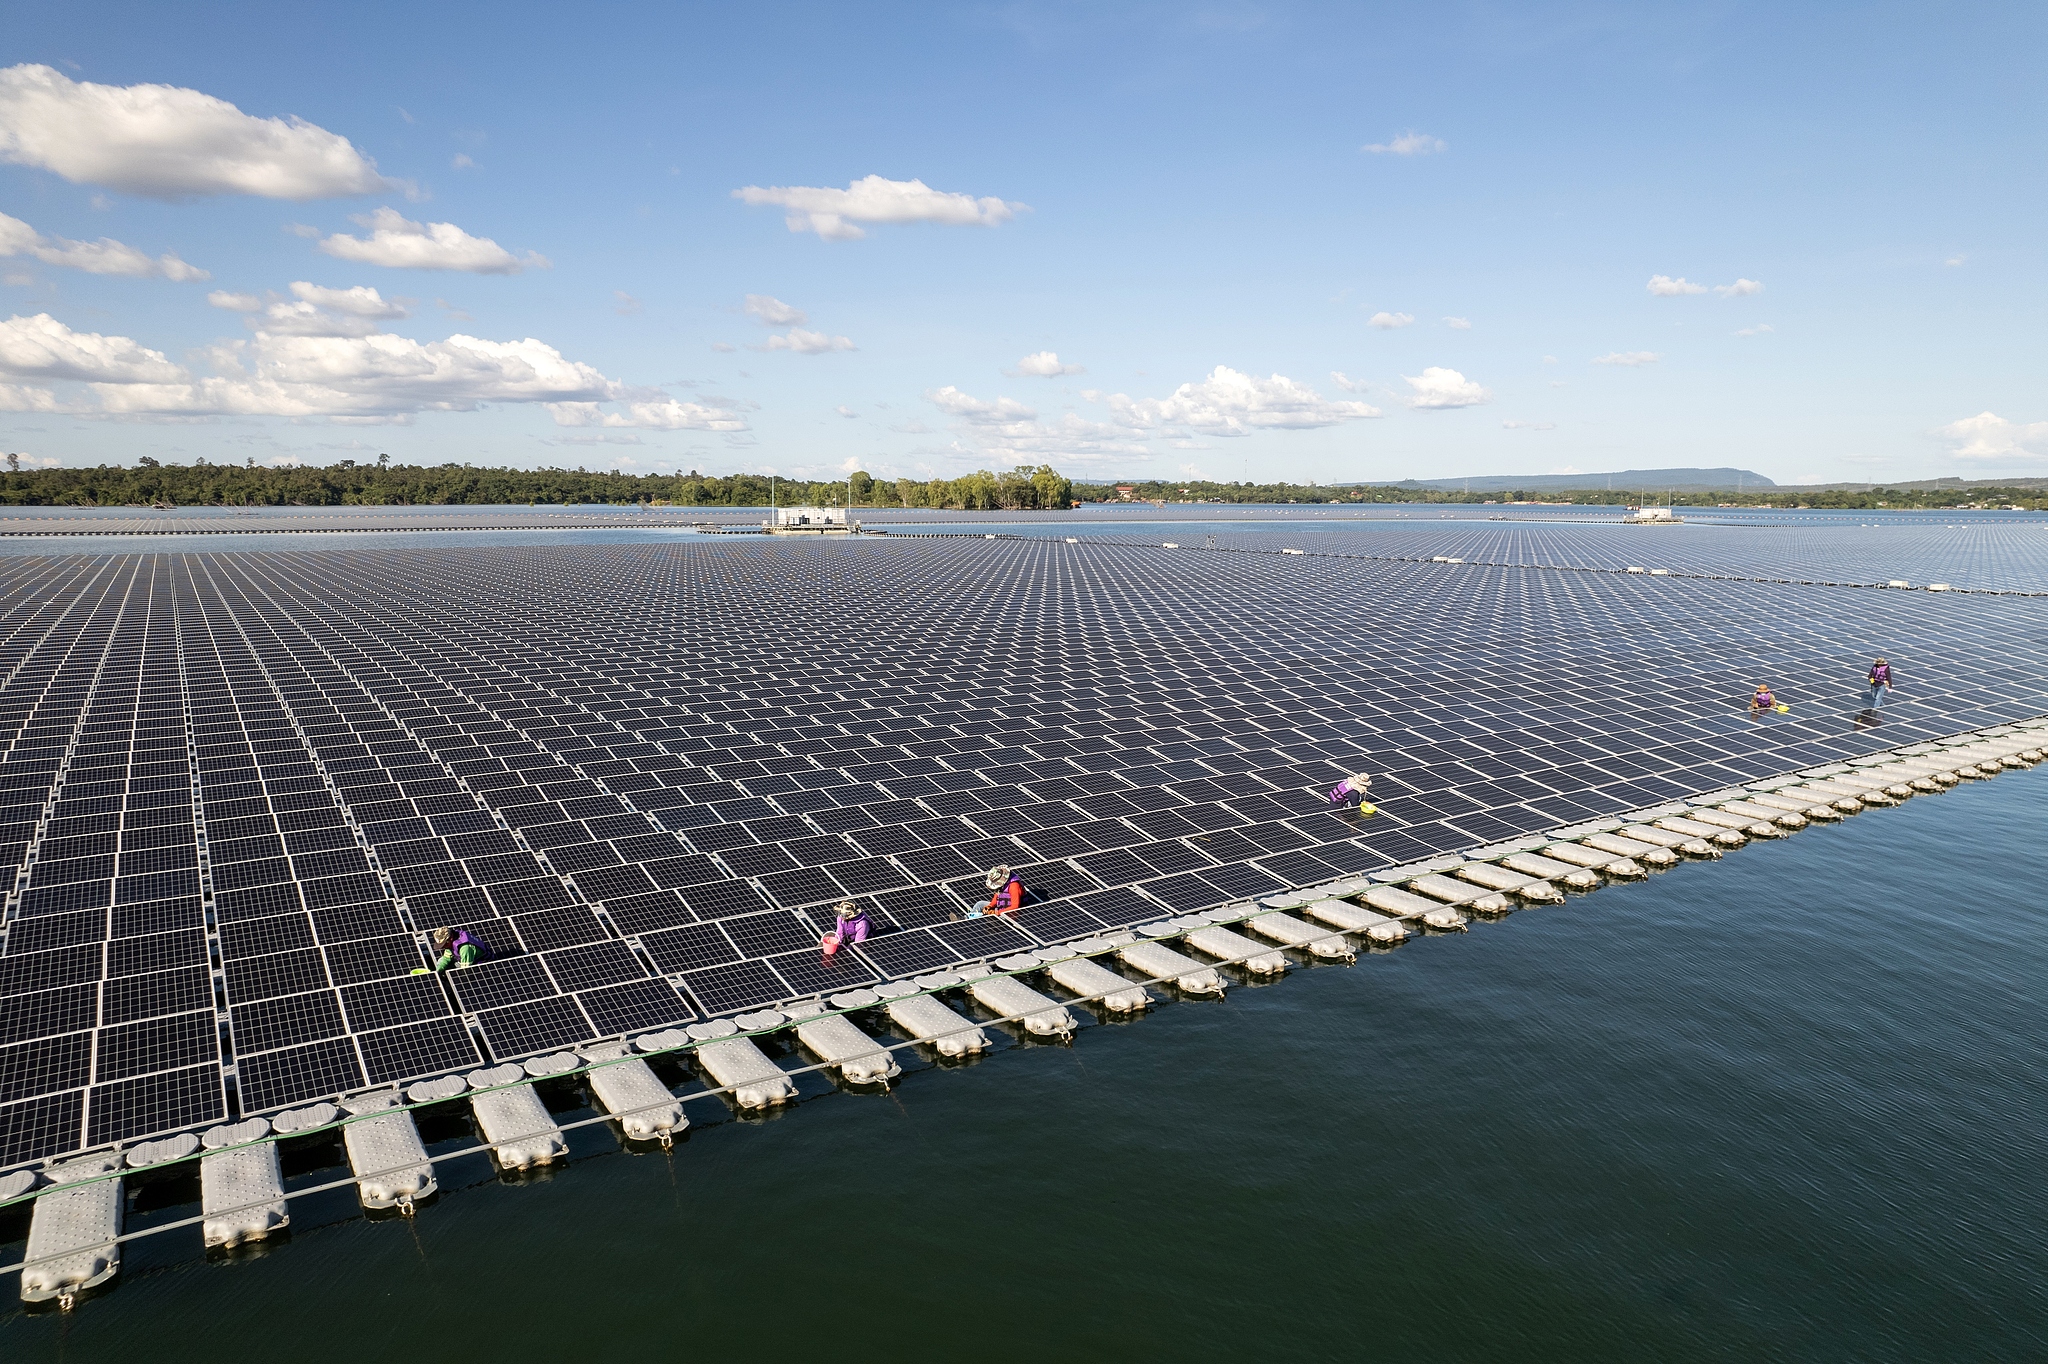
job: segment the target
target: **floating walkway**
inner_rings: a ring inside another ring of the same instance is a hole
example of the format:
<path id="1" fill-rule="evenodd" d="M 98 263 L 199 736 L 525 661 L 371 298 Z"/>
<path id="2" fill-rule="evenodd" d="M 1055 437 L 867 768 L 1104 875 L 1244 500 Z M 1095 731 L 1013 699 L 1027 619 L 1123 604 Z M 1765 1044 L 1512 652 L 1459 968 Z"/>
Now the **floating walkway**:
<path id="1" fill-rule="evenodd" d="M 290 1198 L 353 1184 L 364 1209 L 409 1214 L 437 1193 L 436 1163 L 486 1153 L 502 1174 L 515 1175 L 568 1158 L 567 1129 L 607 1123 L 624 1142 L 669 1144 L 688 1127 L 685 1103 L 715 1099 L 748 1114 L 795 1101 L 794 1075 L 827 1071 L 852 1087 L 883 1087 L 902 1073 L 895 1053 L 908 1048 L 945 1061 L 989 1050 L 991 1024 L 1057 1043 L 1072 1040 L 1077 1005 L 1108 1015 L 1136 1015 L 1155 1002 L 1152 989 L 1220 996 L 1232 971 L 1266 977 L 1286 971 L 1290 953 L 1349 962 L 1364 945 L 1389 949 L 1419 931 L 1462 932 L 1469 923 L 1643 877 L 1683 860 L 1714 860 L 1734 848 L 2041 762 L 2048 752 L 2048 717 L 1822 767 L 1455 854 L 944 971 L 596 1046 L 361 1094 L 357 1096 L 0 1174 L 0 1208 L 31 1205 L 25 1259 L 0 1271 L 19 1273 L 22 1300 L 66 1306 L 117 1276 L 125 1242 L 189 1225 L 189 1221 L 123 1234 L 124 1177 L 197 1160 L 205 1246 L 220 1253 L 288 1231 Z M 278 1141 L 339 1132 L 351 1178 L 287 1192 L 282 1175 Z M 414 1115 L 466 1099 L 483 1143 L 429 1156 Z M 570 1077 L 584 1083 L 603 1116 L 558 1124 L 534 1088 L 536 1081 Z M 704 1088 L 677 1095 L 648 1063 L 650 1057 L 693 1069 Z M 785 1032 L 816 1063 L 785 1068 L 762 1045 Z"/>

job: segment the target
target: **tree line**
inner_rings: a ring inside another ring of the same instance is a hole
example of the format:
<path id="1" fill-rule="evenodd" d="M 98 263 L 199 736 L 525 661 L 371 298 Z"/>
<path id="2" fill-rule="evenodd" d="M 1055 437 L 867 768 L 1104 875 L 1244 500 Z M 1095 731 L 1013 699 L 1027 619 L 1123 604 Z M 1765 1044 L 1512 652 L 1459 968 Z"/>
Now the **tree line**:
<path id="1" fill-rule="evenodd" d="M 1076 484 L 1046 464 L 993 473 L 984 469 L 953 479 L 878 479 L 862 470 L 836 481 L 787 480 L 760 474 L 637 474 L 608 470 L 479 468 L 467 464 L 413 465 L 343 460 L 327 466 L 277 467 L 224 463 L 165 464 L 146 457 L 133 466 L 20 470 L 13 455 L 0 475 L 0 506 L 249 506 L 603 504 L 647 503 L 686 507 L 760 507 L 778 504 L 984 511 L 1054 511 L 1087 502 L 1141 501 L 1174 503 L 1305 504 L 1407 503 L 1461 505 L 1532 501 L 1612 508 L 1630 499 L 1631 493 L 1600 489 L 1498 492 L 1493 498 L 1452 490 L 1372 485 L 1143 480 L 1122 484 Z M 2048 489 L 2024 484 L 2009 486 L 1714 491 L 1668 494 L 1673 506 L 1921 510 L 2003 507 L 2048 511 Z"/>
<path id="2" fill-rule="evenodd" d="M 856 507 L 1034 511 L 1069 508 L 1073 498 L 1072 482 L 1046 464 L 1001 472 L 979 471 L 954 479 L 877 479 L 862 470 L 835 481 L 789 480 L 766 475 L 636 474 L 605 470 L 478 468 L 466 464 L 404 465 L 381 456 L 374 462 L 341 461 L 327 466 L 277 467 L 213 463 L 167 464 L 145 457 L 133 467 L 54 468 L 0 473 L 0 504 L 38 506 L 171 506 L 623 504 L 648 503 L 690 507 L 759 507 L 772 505 L 852 505 Z"/>
<path id="3" fill-rule="evenodd" d="M 1114 502 L 1127 500 L 1164 503 L 1309 504 L 1415 503 L 1445 505 L 1491 505 L 1526 502 L 1602 507 L 1631 504 L 1637 493 L 1605 489 L 1506 491 L 1492 495 L 1449 490 L 1362 484 L 1311 484 L 1149 480 L 1114 485 L 1076 484 L 1072 496 L 1083 502 Z M 2025 510 L 2048 510 L 2048 490 L 2035 486 L 1986 486 L 1965 487 L 1840 489 L 1834 488 L 1716 490 L 1672 493 L 1648 490 L 1649 500 L 1681 507 L 1765 507 L 1777 509 L 1906 510 L 1986 509 L 2016 506 Z"/>

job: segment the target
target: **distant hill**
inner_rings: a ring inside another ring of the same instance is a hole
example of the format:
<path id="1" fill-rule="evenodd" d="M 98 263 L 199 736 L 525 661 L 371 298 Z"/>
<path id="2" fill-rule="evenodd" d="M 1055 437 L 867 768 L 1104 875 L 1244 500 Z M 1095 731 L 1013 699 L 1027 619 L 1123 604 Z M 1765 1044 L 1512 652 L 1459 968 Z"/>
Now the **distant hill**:
<path id="1" fill-rule="evenodd" d="M 1670 468 L 1664 469 L 1616 471 L 1609 473 L 1485 476 L 1430 480 L 1406 480 L 1386 486 L 1421 489 L 1491 492 L 1519 490 L 1533 492 L 1560 490 L 1610 488 L 1617 492 L 1640 491 L 1668 491 L 1695 492 L 1776 487 L 1773 481 L 1751 471 L 1732 468 Z"/>

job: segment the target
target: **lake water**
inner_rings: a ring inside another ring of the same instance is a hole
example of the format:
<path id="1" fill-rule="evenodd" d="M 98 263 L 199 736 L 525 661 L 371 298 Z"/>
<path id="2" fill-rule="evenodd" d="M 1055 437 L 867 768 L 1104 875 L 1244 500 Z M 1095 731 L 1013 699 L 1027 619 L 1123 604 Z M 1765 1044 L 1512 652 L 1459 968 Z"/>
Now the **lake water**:
<path id="1" fill-rule="evenodd" d="M 306 1351 L 466 1360 L 717 1355 L 992 1360 L 2027 1360 L 2047 1355 L 2048 1079 L 2044 1079 L 2042 886 L 2048 771 L 2001 776 L 1495 923 L 1200 1002 L 1172 1003 L 1134 1024 L 1085 1027 L 1073 1047 L 1013 1045 L 972 1065 L 913 1070 L 892 1096 L 841 1094 L 813 1082 L 798 1109 L 768 1122 L 730 1120 L 698 1103 L 699 1126 L 671 1156 L 621 1154 L 601 1127 L 581 1131 L 572 1163 L 549 1179 L 501 1184 L 476 1160 L 445 1169 L 449 1190 L 414 1221 L 363 1221 L 344 1192 L 295 1202 L 295 1234 L 266 1253 L 207 1263 L 193 1229 L 133 1244 L 121 1286 L 72 1314 L 0 1315 L 0 1355 L 11 1361 L 137 1358 L 160 1364 Z M 173 1205 L 130 1224 L 197 1211 Z"/>

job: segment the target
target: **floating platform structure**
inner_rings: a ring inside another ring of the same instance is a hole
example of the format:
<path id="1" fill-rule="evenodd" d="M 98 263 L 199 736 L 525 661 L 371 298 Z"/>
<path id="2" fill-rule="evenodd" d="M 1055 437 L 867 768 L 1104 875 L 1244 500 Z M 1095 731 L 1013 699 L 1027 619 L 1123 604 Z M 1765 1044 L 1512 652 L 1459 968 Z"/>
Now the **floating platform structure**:
<path id="1" fill-rule="evenodd" d="M 953 536 L 821 541 L 766 536 L 657 544 L 0 557 L 0 1202 L 28 1215 L 19 1291 L 37 1301 L 70 1301 L 115 1279 L 125 1238 L 172 1233 L 225 1254 L 287 1235 L 311 1188 L 337 1190 L 378 1215 L 424 1211 L 461 1158 L 515 1182 L 572 1157 L 579 1138 L 661 1146 L 721 1109 L 762 1117 L 831 1082 L 876 1093 L 921 1061 L 964 1065 L 1004 1044 L 1086 1045 L 1086 1025 L 1437 934 L 1485 931 L 1485 921 L 2029 763 L 2040 751 L 2033 601 L 1986 592 L 1928 593 L 1478 562 L 1476 553 L 1396 558 Z M 1945 641 L 1940 686 L 1894 660 L 1921 695 L 1856 715 L 1841 655 L 1865 635 Z M 122 1229 L 120 1187 L 178 1176 L 198 1190 L 188 1230 Z M 1794 712 L 1758 721 L 1715 659 L 1767 652 Z M 991 865 L 1017 868 L 1030 893 L 1016 913 L 977 915 Z M 836 905 L 854 899 L 873 932 L 826 958 L 817 945 Z M 485 959 L 439 971 L 430 943 L 443 926 L 480 938 Z M 1378 816 L 1332 807 L 1330 783 L 1366 767 Z"/>
<path id="2" fill-rule="evenodd" d="M 1838 820 L 1844 805 L 1888 804 L 2048 759 L 2048 719 L 1816 770 L 1477 849 L 1472 854 L 1343 879 L 1043 950 L 755 1012 L 574 1053 L 560 1053 L 399 1090 L 379 1089 L 325 1104 L 141 1144 L 0 1175 L 0 1206 L 31 1202 L 31 1231 L 20 1271 L 23 1300 L 69 1305 L 119 1271 L 123 1170 L 198 1160 L 207 1247 L 225 1249 L 280 1233 L 290 1223 L 277 1140 L 339 1128 L 366 1208 L 411 1210 L 437 1186 L 411 1113 L 465 1092 L 500 1169 L 519 1172 L 566 1156 L 565 1136 L 531 1087 L 536 1079 L 580 1077 L 627 1140 L 668 1142 L 687 1127 L 684 1099 L 721 1095 L 743 1111 L 785 1103 L 797 1096 L 791 1075 L 755 1041 L 788 1030 L 820 1064 L 854 1086 L 885 1084 L 902 1073 L 893 1053 L 911 1045 L 951 1059 L 969 1056 L 990 1045 L 982 1025 L 962 1010 L 967 998 L 1032 1034 L 1070 1039 L 1075 1025 L 1067 1005 L 1030 982 L 1062 988 L 1075 1000 L 1125 1014 L 1141 1010 L 1154 988 L 1220 996 L 1226 970 L 1265 975 L 1288 969 L 1286 957 L 1233 930 L 1245 927 L 1311 960 L 1355 958 L 1354 938 L 1385 951 L 1409 934 L 1398 920 L 1367 905 L 1438 905 L 1412 915 L 1439 931 L 1465 927 L 1466 919 L 1413 891 L 1420 886 L 1499 915 L 1512 907 L 1486 885 L 1512 864 L 1548 871 L 1580 893 L 1645 877 L 1639 858 L 1658 869 L 1809 826 L 1810 801 L 1844 790 L 1824 807 Z M 648 1068 L 644 1053 L 691 1065 L 710 1087 L 679 1097 Z M 1520 905 L 1555 903 L 1532 888 L 1552 884 L 1509 871 Z M 1657 831 L 1674 824 L 1714 828 L 1722 844 Z M 1208 966 L 1167 945 L 1177 939 L 1218 963 Z"/>

